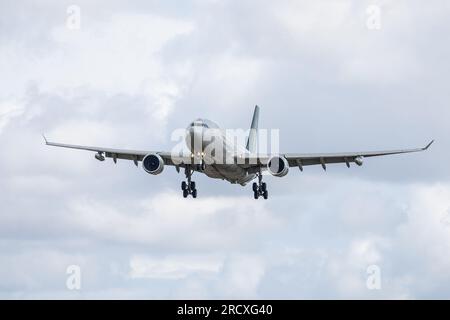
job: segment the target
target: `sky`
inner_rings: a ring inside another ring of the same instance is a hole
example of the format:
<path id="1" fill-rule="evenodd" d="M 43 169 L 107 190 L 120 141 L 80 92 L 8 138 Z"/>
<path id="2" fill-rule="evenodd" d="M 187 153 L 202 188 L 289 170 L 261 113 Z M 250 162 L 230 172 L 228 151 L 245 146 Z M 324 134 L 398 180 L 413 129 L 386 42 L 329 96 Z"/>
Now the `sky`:
<path id="1" fill-rule="evenodd" d="M 0 298 L 13 299 L 205 299 L 432 299 L 450 298 L 450 170 L 446 162 L 450 155 L 449 25 L 450 3 L 444 0 L 282 1 L 223 1 L 219 0 L 175 1 L 0 1 Z M 129 161 L 96 161 L 92 153 L 44 146 L 41 134 L 60 142 L 142 150 L 172 150 L 171 133 L 199 117 L 211 119 L 224 128 L 249 128 L 254 104 L 260 105 L 260 128 L 280 129 L 280 151 L 298 153 L 393 149 L 424 146 L 433 138 L 437 142 L 425 153 L 366 159 L 362 167 L 340 165 L 306 167 L 302 173 L 295 167 L 283 178 L 264 176 L 270 193 L 269 200 L 254 200 L 250 184 L 244 187 L 194 174 L 199 197 L 183 199 L 179 185 L 185 177 L 168 166 L 160 176 L 149 175 Z M 79 267 L 79 288 L 69 287 L 70 266 Z"/>

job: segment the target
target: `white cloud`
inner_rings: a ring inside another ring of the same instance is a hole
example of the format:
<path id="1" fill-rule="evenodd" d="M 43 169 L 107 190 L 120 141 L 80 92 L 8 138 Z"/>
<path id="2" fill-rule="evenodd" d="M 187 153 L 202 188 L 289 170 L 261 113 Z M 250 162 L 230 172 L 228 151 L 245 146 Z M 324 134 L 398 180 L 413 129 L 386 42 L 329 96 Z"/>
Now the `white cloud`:
<path id="1" fill-rule="evenodd" d="M 257 255 L 241 255 L 231 256 L 226 262 L 224 266 L 223 277 L 221 277 L 219 285 L 219 292 L 220 296 L 231 297 L 239 296 L 241 298 L 256 298 L 258 295 L 258 289 L 261 280 L 264 274 L 265 269 L 263 260 Z"/>
<path id="2" fill-rule="evenodd" d="M 47 91 L 69 87 L 86 86 L 104 90 L 111 90 L 135 94 L 141 92 L 143 81 L 153 81 L 148 85 L 150 91 L 154 81 L 162 81 L 165 76 L 161 62 L 160 51 L 167 42 L 180 35 L 192 32 L 193 28 L 192 23 L 142 14 L 116 14 L 108 19 L 95 20 L 88 24 L 78 31 L 72 31 L 63 24 L 53 26 L 47 49 L 48 54 L 40 54 L 30 57 L 29 51 L 37 48 L 24 43 L 18 43 L 6 49 L 16 51 L 16 55 L 9 57 L 9 64 L 4 66 L 3 76 L 10 80 L 5 89 L 7 93 L 10 85 L 19 82 L 22 89 L 29 81 L 36 81 L 43 90 Z M 18 73 L 22 74 L 20 78 L 13 76 Z"/>
<path id="3" fill-rule="evenodd" d="M 232 247 L 250 235 L 257 235 L 280 226 L 278 220 L 269 213 L 263 204 L 255 202 L 251 199 L 245 198 L 237 198 L 232 201 L 228 198 L 214 198 L 204 197 L 190 202 L 186 206 L 186 200 L 173 192 L 160 192 L 151 198 L 140 203 L 123 205 L 115 202 L 101 203 L 88 199 L 77 198 L 72 200 L 70 206 L 70 215 L 67 219 L 82 232 L 88 232 L 89 235 L 103 239 L 163 247 L 180 248 L 187 247 L 200 250 L 214 250 L 214 248 L 223 248 Z"/>
<path id="4" fill-rule="evenodd" d="M 411 20 L 415 14 L 411 9 L 411 3 L 407 1 L 387 1 L 376 3 L 381 11 L 381 30 L 369 30 L 366 26 L 366 22 L 369 17 L 366 13 L 366 8 L 375 3 L 365 2 L 356 3 L 350 0 L 341 0 L 332 2 L 320 1 L 311 2 L 303 1 L 287 1 L 274 8 L 275 15 L 279 22 L 287 31 L 292 42 L 296 44 L 297 49 L 311 56 L 316 56 L 330 65 L 330 73 L 336 70 L 339 75 L 338 80 L 344 83 L 359 83 L 364 82 L 385 85 L 395 84 L 420 75 L 422 71 L 421 61 L 417 57 L 411 42 L 398 40 L 407 25 L 412 29 Z"/>
<path id="5" fill-rule="evenodd" d="M 20 102 L 12 100 L 7 100 L 3 101 L 0 101 L 0 134 L 5 126 L 8 125 L 10 121 L 14 119 L 16 117 L 18 117 L 23 114 L 24 110 L 23 106 Z"/>

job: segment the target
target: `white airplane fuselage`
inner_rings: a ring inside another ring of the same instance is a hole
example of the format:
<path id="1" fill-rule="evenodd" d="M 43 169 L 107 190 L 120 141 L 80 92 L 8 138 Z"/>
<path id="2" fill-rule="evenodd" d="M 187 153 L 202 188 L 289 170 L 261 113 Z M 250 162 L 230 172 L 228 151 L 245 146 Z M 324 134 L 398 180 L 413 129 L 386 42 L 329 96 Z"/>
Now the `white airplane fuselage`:
<path id="1" fill-rule="evenodd" d="M 226 159 L 233 159 L 242 155 L 247 155 L 251 153 L 244 147 L 227 138 L 226 132 L 218 127 L 214 122 L 206 119 L 197 119 L 190 124 L 186 130 L 186 135 L 185 139 L 186 145 L 194 157 L 201 158 L 207 164 L 203 172 L 206 175 L 211 178 L 226 180 L 232 183 L 236 183 L 244 185 L 255 178 L 255 173 L 250 173 L 239 165 L 232 163 L 234 161 L 226 162 Z M 214 157 L 211 156 L 211 152 L 207 152 L 212 148 L 215 150 Z M 218 158 L 223 159 L 223 161 L 217 161 Z M 217 157 L 217 153 L 222 156 Z"/>

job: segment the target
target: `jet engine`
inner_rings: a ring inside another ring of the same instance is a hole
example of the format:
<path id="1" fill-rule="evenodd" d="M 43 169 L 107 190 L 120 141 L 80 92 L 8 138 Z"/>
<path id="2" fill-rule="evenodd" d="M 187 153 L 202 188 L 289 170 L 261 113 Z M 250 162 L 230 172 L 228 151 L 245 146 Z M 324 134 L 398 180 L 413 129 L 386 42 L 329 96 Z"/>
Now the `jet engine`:
<path id="1" fill-rule="evenodd" d="M 142 165 L 145 171 L 150 174 L 155 175 L 159 174 L 163 171 L 164 167 L 164 161 L 161 157 L 161 156 L 155 153 L 154 153 L 146 155 L 143 159 L 142 164 Z"/>
<path id="2" fill-rule="evenodd" d="M 270 174 L 277 177 L 281 177 L 285 176 L 288 172 L 289 170 L 289 166 L 288 162 L 285 157 L 281 156 L 274 156 L 268 161 L 267 166 L 268 170 Z"/>

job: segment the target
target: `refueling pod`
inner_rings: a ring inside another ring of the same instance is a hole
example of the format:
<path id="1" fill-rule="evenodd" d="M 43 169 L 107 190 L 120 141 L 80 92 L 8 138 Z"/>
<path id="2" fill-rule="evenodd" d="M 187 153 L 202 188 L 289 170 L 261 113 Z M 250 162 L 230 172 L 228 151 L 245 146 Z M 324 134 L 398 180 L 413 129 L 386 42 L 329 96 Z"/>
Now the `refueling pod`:
<path id="1" fill-rule="evenodd" d="M 364 157 L 359 156 L 357 157 L 356 157 L 354 161 L 358 166 L 362 166 L 364 161 L 363 158 Z"/>

